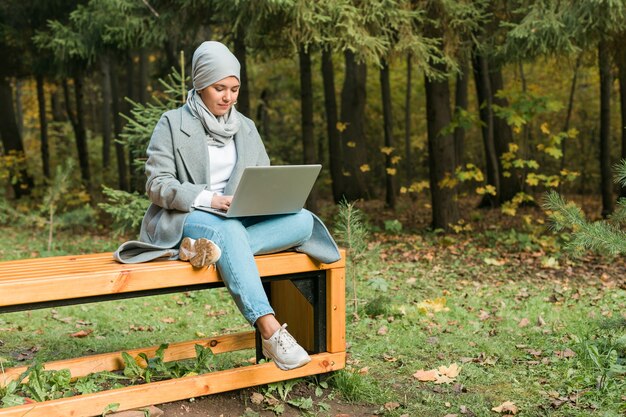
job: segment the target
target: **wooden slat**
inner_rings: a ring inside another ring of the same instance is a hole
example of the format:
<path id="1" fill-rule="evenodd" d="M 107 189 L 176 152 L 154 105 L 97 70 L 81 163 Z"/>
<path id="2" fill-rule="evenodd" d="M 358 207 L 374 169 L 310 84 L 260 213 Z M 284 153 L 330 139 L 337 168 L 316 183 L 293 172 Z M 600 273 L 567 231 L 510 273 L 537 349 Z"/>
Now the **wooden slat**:
<path id="1" fill-rule="evenodd" d="M 196 376 L 164 381 L 55 400 L 0 409 L 0 417 L 49 417 L 53 416 L 76 417 L 100 415 L 106 406 L 118 402 L 120 411 L 146 406 L 228 391 L 295 378 L 338 370 L 345 366 L 345 352 L 331 354 L 327 353 L 313 355 L 310 363 L 303 367 L 289 371 L 281 371 L 272 363 L 255 365 Z"/>
<path id="2" fill-rule="evenodd" d="M 7 306 L 66 299 L 166 288 L 215 282 L 221 281 L 219 275 L 214 269 L 194 270 L 188 263 L 173 261 L 128 265 L 124 265 L 108 260 L 99 271 L 80 272 L 76 273 L 55 271 L 51 276 L 45 274 L 45 267 L 40 267 L 35 260 L 31 260 L 31 266 L 34 278 L 0 279 L 0 306 Z M 297 253 L 283 253 L 279 254 L 255 257 L 261 277 L 274 276 L 343 267 L 343 260 L 330 264 L 320 264 L 306 255 Z M 0 271 L 4 271 L 4 263 L 0 263 Z"/>
<path id="3" fill-rule="evenodd" d="M 343 352 L 346 348 L 346 341 L 345 337 L 346 327 L 346 311 L 345 288 L 345 268 L 340 268 L 327 271 L 327 352 Z"/>
<path id="4" fill-rule="evenodd" d="M 170 344 L 164 353 L 164 362 L 195 358 L 195 344 L 210 348 L 212 352 L 216 354 L 246 349 L 253 349 L 255 345 L 255 335 L 254 331 L 194 340 Z M 93 373 L 105 371 L 114 371 L 123 369 L 123 360 L 120 351 L 65 360 L 44 363 L 45 370 L 55 370 L 68 369 L 73 377 L 81 377 Z M 0 376 L 0 387 L 15 379 L 25 371 L 27 367 L 8 368 Z M 134 357 L 141 353 L 145 353 L 150 358 L 154 356 L 158 346 L 135 349 L 123 351 Z"/>

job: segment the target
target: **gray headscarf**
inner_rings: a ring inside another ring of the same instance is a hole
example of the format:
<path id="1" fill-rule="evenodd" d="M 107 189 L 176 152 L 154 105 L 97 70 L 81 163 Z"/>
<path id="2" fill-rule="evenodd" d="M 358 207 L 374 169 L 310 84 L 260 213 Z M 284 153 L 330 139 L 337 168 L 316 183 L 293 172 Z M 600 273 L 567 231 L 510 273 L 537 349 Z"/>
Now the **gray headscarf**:
<path id="1" fill-rule="evenodd" d="M 210 145 L 221 147 L 229 143 L 240 128 L 240 118 L 234 106 L 232 106 L 229 112 L 223 116 L 217 117 L 211 113 L 202 100 L 198 92 L 220 80 L 232 76 L 240 80 L 240 63 L 224 44 L 214 41 L 205 41 L 194 52 L 192 64 L 193 89 L 188 92 L 187 103 L 193 115 L 199 119 L 208 133 L 208 141 Z"/>

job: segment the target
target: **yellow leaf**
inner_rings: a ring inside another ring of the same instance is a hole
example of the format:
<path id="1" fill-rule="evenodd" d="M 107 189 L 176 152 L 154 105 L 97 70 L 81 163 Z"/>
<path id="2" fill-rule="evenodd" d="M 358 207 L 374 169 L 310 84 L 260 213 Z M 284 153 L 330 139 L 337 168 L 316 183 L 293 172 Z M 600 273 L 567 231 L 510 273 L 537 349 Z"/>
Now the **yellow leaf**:
<path id="1" fill-rule="evenodd" d="M 487 185 L 485 186 L 486 192 L 487 193 L 495 196 L 496 194 L 496 190 L 495 186 L 491 185 Z"/>
<path id="2" fill-rule="evenodd" d="M 351 176 L 351 173 L 349 171 L 343 170 L 342 173 L 343 176 L 347 177 Z"/>
<path id="3" fill-rule="evenodd" d="M 381 147 L 380 150 L 383 153 L 387 155 L 390 155 L 394 150 L 394 148 L 392 147 Z"/>
<path id="4" fill-rule="evenodd" d="M 134 359 L 135 362 L 140 368 L 145 369 L 148 367 L 148 364 L 145 359 L 140 356 L 135 356 Z"/>
<path id="5" fill-rule="evenodd" d="M 395 165 L 396 164 L 403 158 L 399 156 L 393 156 L 391 159 L 391 163 Z"/>
<path id="6" fill-rule="evenodd" d="M 386 171 L 388 175 L 392 176 L 396 175 L 397 170 L 394 168 L 386 168 Z"/>
<path id="7" fill-rule="evenodd" d="M 506 401 L 496 407 L 492 407 L 492 411 L 499 413 L 515 414 L 519 411 L 518 408 L 513 402 L 509 401 Z"/>
<path id="8" fill-rule="evenodd" d="M 339 132 L 343 132 L 347 129 L 348 123 L 337 122 L 336 124 L 336 128 Z"/>
<path id="9" fill-rule="evenodd" d="M 422 369 L 417 371 L 412 376 L 422 382 L 432 381 L 436 381 L 438 376 L 438 374 L 436 370 L 430 370 L 426 371 Z"/>
<path id="10" fill-rule="evenodd" d="M 548 123 L 544 122 L 541 126 L 540 128 L 543 133 L 547 135 L 549 135 L 551 133 L 549 128 Z"/>
<path id="11" fill-rule="evenodd" d="M 400 189 L 400 193 L 403 194 L 407 193 L 407 191 L 408 191 L 406 187 L 402 186 Z"/>
<path id="12" fill-rule="evenodd" d="M 425 313 L 432 312 L 432 313 L 449 311 L 449 309 L 446 305 L 447 301 L 445 297 L 439 297 L 434 299 L 428 299 L 417 304 L 417 308 L 419 312 Z"/>
<path id="13" fill-rule="evenodd" d="M 356 147 L 356 143 L 353 141 L 348 141 L 346 145 L 351 148 L 355 148 Z"/>
<path id="14" fill-rule="evenodd" d="M 370 171 L 370 166 L 368 164 L 364 164 L 359 167 L 362 172 L 366 172 Z"/>

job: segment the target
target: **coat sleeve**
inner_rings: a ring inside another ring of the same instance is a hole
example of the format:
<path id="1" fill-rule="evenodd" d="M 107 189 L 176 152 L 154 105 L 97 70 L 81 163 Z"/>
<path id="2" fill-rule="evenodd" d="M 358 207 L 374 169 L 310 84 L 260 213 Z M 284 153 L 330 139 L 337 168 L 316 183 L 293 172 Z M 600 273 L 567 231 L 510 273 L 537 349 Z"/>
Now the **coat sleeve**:
<path id="1" fill-rule="evenodd" d="M 148 179 L 146 185 L 146 191 L 150 201 L 156 205 L 166 209 L 172 209 L 185 212 L 189 212 L 195 199 L 206 186 L 202 184 L 194 184 L 190 182 L 180 182 L 177 167 L 171 123 L 167 115 L 163 115 L 155 128 L 147 150 L 147 161 L 145 166 Z"/>

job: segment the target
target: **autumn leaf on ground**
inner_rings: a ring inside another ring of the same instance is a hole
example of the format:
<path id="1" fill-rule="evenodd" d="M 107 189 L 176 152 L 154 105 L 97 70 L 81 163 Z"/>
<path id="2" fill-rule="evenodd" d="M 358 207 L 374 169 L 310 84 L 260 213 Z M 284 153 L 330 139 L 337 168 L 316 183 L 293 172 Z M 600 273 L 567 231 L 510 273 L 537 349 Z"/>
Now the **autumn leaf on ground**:
<path id="1" fill-rule="evenodd" d="M 453 378 L 447 377 L 449 376 L 439 374 L 434 382 L 436 384 L 449 384 L 455 381 L 455 379 Z"/>
<path id="2" fill-rule="evenodd" d="M 484 263 L 488 265 L 499 266 L 506 264 L 506 260 L 502 259 L 498 259 L 492 258 L 486 257 L 488 258 L 484 258 Z"/>
<path id="3" fill-rule="evenodd" d="M 518 323 L 518 327 L 522 328 L 528 326 L 530 322 L 531 321 L 527 318 L 522 318 Z"/>
<path id="4" fill-rule="evenodd" d="M 264 398 L 265 397 L 261 394 L 256 392 L 252 394 L 250 399 L 253 404 L 259 405 L 263 402 Z"/>
<path id="5" fill-rule="evenodd" d="M 438 372 L 442 375 L 443 375 L 447 376 L 451 378 L 455 378 L 459 375 L 460 371 L 459 367 L 456 363 L 452 363 L 452 364 L 446 367 L 447 366 L 441 366 L 438 368 Z"/>
<path id="6" fill-rule="evenodd" d="M 171 318 L 172 317 L 169 317 L 161 319 L 162 322 L 168 324 L 170 324 L 175 323 L 175 319 Z"/>
<path id="7" fill-rule="evenodd" d="M 577 355 L 576 354 L 576 353 L 569 348 L 564 349 L 566 350 L 560 351 L 556 351 L 553 353 L 557 354 L 555 355 L 561 358 L 571 358 Z"/>
<path id="8" fill-rule="evenodd" d="M 498 413 L 509 414 L 515 414 L 518 412 L 518 408 L 513 402 L 509 401 L 506 401 L 496 407 L 493 407 L 492 410 Z"/>
<path id="9" fill-rule="evenodd" d="M 384 404 L 384 408 L 389 411 L 391 411 L 395 409 L 400 407 L 400 404 L 397 402 L 388 402 Z"/>
<path id="10" fill-rule="evenodd" d="M 70 334 L 70 337 L 79 338 L 87 337 L 87 336 L 93 332 L 93 330 L 91 329 L 85 329 L 74 333 Z"/>
<path id="11" fill-rule="evenodd" d="M 432 381 L 436 381 L 438 376 L 438 374 L 437 370 L 432 370 L 426 371 L 422 369 L 423 370 L 419 370 L 412 375 L 417 379 L 422 382 Z"/>
<path id="12" fill-rule="evenodd" d="M 437 384 L 449 384 L 455 382 L 455 378 L 459 375 L 460 369 L 456 363 L 454 363 L 448 366 L 441 366 L 437 369 L 427 370 L 429 371 L 419 370 L 412 375 L 421 382 L 426 382 L 431 381 Z"/>
<path id="13" fill-rule="evenodd" d="M 435 313 L 445 311 L 443 312 L 451 310 L 446 306 L 447 301 L 445 297 L 439 297 L 434 299 L 428 299 L 417 304 L 417 308 L 420 312 L 425 314 L 430 312 L 431 313 Z"/>

